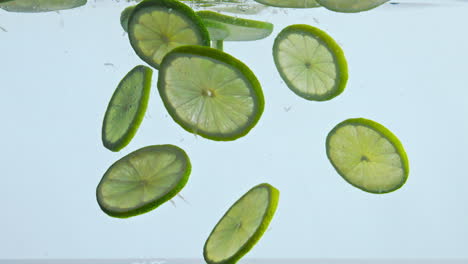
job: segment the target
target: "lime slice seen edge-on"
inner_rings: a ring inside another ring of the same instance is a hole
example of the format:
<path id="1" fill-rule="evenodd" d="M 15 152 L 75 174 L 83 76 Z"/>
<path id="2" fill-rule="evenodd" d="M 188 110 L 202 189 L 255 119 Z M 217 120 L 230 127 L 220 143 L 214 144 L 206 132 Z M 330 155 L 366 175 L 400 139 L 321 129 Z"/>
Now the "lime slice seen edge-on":
<path id="1" fill-rule="evenodd" d="M 316 0 L 319 4 L 328 9 L 337 12 L 350 13 L 354 13 L 366 11 L 373 9 L 389 1 L 390 0 Z"/>

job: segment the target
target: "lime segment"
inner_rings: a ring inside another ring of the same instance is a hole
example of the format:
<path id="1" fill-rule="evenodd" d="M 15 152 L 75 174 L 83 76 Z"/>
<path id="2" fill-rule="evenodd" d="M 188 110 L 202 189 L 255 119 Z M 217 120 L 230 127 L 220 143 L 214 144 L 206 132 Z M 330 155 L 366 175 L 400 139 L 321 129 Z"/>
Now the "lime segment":
<path id="1" fill-rule="evenodd" d="M 365 11 L 372 9 L 381 5 L 390 0 L 317 0 L 318 3 L 326 8 L 336 12 L 353 13 Z"/>
<path id="2" fill-rule="evenodd" d="M 229 209 L 216 225 L 206 241 L 204 248 L 204 258 L 208 264 L 215 264 L 234 263 L 251 250 L 261 237 L 266 230 L 276 210 L 279 198 L 279 190 L 268 184 L 264 183 L 254 187 L 245 194 L 229 208 Z"/>
<path id="3" fill-rule="evenodd" d="M 265 5 L 277 7 L 292 8 L 309 8 L 320 7 L 320 3 L 319 5 L 316 0 L 254 0 L 257 2 Z"/>
<path id="4" fill-rule="evenodd" d="M 307 25 L 291 25 L 282 30 L 276 38 L 273 47 L 273 55 L 276 66 L 282 78 L 290 89 L 298 95 L 308 100 L 323 101 L 331 99 L 342 93 L 346 85 L 348 77 L 347 67 L 347 63 L 342 50 L 336 42 L 324 32 L 317 28 Z"/>
<path id="5" fill-rule="evenodd" d="M 75 8 L 86 4 L 88 0 L 16 0 L 12 1 L 7 1 L 0 4 L 0 8 L 10 12 L 28 12 L 26 13 L 45 12 L 56 11 Z"/>
<path id="6" fill-rule="evenodd" d="M 102 210 L 109 215 L 114 217 L 125 218 L 141 214 L 152 210 L 175 196 L 185 185 L 188 180 L 191 169 L 191 165 L 188 157 L 182 149 L 172 145 L 157 145 L 146 147 L 133 152 L 114 163 L 105 173 L 97 188 L 97 200 Z"/>
<path id="7" fill-rule="evenodd" d="M 338 173 L 347 181 L 356 187 L 368 192 L 375 193 L 387 193 L 398 189 L 406 182 L 409 171 L 408 159 L 405 151 L 401 143 L 395 135 L 385 127 L 373 121 L 361 118 L 346 120 L 337 125 L 327 136 L 326 144 L 327 156 Z"/>

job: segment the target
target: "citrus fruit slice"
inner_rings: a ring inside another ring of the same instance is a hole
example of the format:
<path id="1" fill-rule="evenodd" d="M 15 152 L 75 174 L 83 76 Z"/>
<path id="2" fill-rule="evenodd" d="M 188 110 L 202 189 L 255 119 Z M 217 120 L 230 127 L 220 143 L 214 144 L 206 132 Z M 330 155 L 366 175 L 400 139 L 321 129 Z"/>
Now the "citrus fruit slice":
<path id="1" fill-rule="evenodd" d="M 275 188 L 267 183 L 263 183 L 254 187 L 233 204 L 216 225 L 209 236 L 204 246 L 204 258 L 208 264 L 231 264 L 236 262 L 249 251 L 253 248 L 266 230 L 276 210 L 279 198 L 279 191 Z"/>
<path id="2" fill-rule="evenodd" d="M 139 65 L 132 69 L 119 83 L 108 105 L 104 118 L 102 130 L 102 140 L 105 147 L 113 151 L 118 151 L 127 145 L 136 133 L 138 128 L 142 121 L 148 104 L 151 82 L 152 74 L 152 70 L 145 66 Z"/>
<path id="3" fill-rule="evenodd" d="M 211 47 L 222 51 L 223 50 L 224 42 L 223 40 L 216 40 L 211 42 Z"/>
<path id="4" fill-rule="evenodd" d="M 370 120 L 362 118 L 355 118 L 346 120 L 338 124 L 327 136 L 326 145 L 327 156 L 338 173 L 347 181 L 354 186 L 365 191 L 373 193 L 386 193 L 394 191 L 400 188 L 406 182 L 409 171 L 408 159 L 402 144 L 394 134 L 382 125 Z"/>
<path id="5" fill-rule="evenodd" d="M 144 147 L 125 156 L 110 166 L 110 168 L 106 171 L 97 188 L 96 194 L 98 203 L 102 210 L 107 214 L 114 217 L 125 218 L 141 214 L 152 210 L 172 198 L 184 187 L 188 180 L 191 169 L 190 161 L 184 150 L 172 145 L 156 145 Z"/>
<path id="6" fill-rule="evenodd" d="M 273 29 L 273 24 L 266 22 L 254 20 L 239 18 L 231 16 L 220 14 L 216 12 L 210 11 L 198 11 L 197 14 L 202 18 L 204 22 L 207 26 L 210 31 L 214 24 L 219 24 L 225 27 L 229 33 L 226 37 L 222 38 L 215 38 L 211 40 L 239 41 L 246 41 L 257 40 L 262 39 L 270 35 Z"/>
<path id="7" fill-rule="evenodd" d="M 372 9 L 381 5 L 390 0 L 317 0 L 318 3 L 324 7 L 330 10 L 338 12 L 351 13 L 366 11 Z"/>
<path id="8" fill-rule="evenodd" d="M 201 20 L 191 8 L 175 0 L 146 0 L 139 3 L 129 17 L 128 28 L 128 34 L 131 45 L 139 57 L 153 67 L 158 69 L 163 57 L 171 50 L 179 46 L 188 45 L 199 45 L 210 46 L 209 34 Z"/>
<path id="9" fill-rule="evenodd" d="M 347 64 L 343 51 L 339 46 L 331 37 L 321 30 L 312 26 L 299 24 L 286 27 L 279 33 L 274 42 L 273 49 L 273 55 L 277 70 L 284 81 L 291 90 L 298 95 L 308 100 L 323 101 L 331 99 L 342 93 L 346 85 L 348 77 Z"/>
<path id="10" fill-rule="evenodd" d="M 235 58 L 219 50 L 200 46 L 185 46 L 174 49 L 163 60 L 158 77 L 158 89 L 163 102 L 171 117 L 186 130 L 209 139 L 223 141 L 234 140 L 247 134 L 259 120 L 264 108 L 264 99 L 261 87 L 256 77 L 247 66 Z"/>
<path id="11" fill-rule="evenodd" d="M 0 3 L 0 8 L 10 12 L 24 12 L 28 13 L 56 11 L 75 8 L 86 4 L 88 0 L 15 0 L 13 1 L 8 1 Z"/>
<path id="12" fill-rule="evenodd" d="M 292 8 L 309 8 L 320 7 L 320 3 L 319 5 L 316 0 L 254 0 L 257 2 L 265 5 L 277 7 Z"/>
<path id="13" fill-rule="evenodd" d="M 121 13 L 120 20 L 121 25 L 125 32 L 128 32 L 128 22 L 131 12 L 134 10 L 135 6 L 128 6 L 130 7 L 126 7 Z"/>

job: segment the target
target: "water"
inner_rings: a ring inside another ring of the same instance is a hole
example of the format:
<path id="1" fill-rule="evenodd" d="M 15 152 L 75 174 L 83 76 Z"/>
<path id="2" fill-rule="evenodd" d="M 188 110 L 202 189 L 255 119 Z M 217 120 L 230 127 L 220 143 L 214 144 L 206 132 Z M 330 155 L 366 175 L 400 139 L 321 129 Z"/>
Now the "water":
<path id="1" fill-rule="evenodd" d="M 109 99 L 120 79 L 134 66 L 143 63 L 134 53 L 119 23 L 120 11 L 131 3 L 124 1 L 92 1 L 78 9 L 38 14 L 23 14 L 0 11 L 1 151 L 0 156 L 2 216 L 0 220 L 0 259 L 98 259 L 185 258 L 202 260 L 202 247 L 213 226 L 232 203 L 252 186 L 262 182 L 269 182 L 281 191 L 279 207 L 268 231 L 246 258 L 259 259 L 405 259 L 461 260 L 468 260 L 468 219 L 465 164 L 468 160 L 468 123 L 466 69 L 468 39 L 465 28 L 468 5 L 466 1 L 414 1 L 385 5 L 369 12 L 358 14 L 341 14 L 322 9 L 295 10 L 268 8 L 243 16 L 273 22 L 276 28 L 269 38 L 252 42 L 225 42 L 224 49 L 251 67 L 263 86 L 266 102 L 265 112 L 257 126 L 245 137 L 233 142 L 213 142 L 188 133 L 172 121 L 165 110 L 154 85 L 145 119 L 132 142 L 118 154 L 103 148 L 100 135 L 102 120 Z M 186 150 L 192 161 L 193 173 L 181 194 L 187 201 L 177 198 L 147 214 L 124 220 L 111 218 L 100 211 L 95 196 L 95 188 L 106 169 L 115 161 L 131 151 L 151 144 L 174 144 Z M 400 138 L 409 156 L 410 175 L 405 187 L 393 193 L 384 195 L 367 194 L 349 185 L 336 173 L 326 157 L 324 144 L 327 133 L 338 123 L 350 117 L 365 117 L 382 123 Z M 350 79 L 344 93 L 329 102 L 310 102 L 297 97 L 282 82 L 273 63 L 271 49 L 274 38 L 283 27 L 298 23 L 310 24 L 326 31 L 342 46 L 348 61 Z M 155 70 L 153 85 L 158 80 Z"/>

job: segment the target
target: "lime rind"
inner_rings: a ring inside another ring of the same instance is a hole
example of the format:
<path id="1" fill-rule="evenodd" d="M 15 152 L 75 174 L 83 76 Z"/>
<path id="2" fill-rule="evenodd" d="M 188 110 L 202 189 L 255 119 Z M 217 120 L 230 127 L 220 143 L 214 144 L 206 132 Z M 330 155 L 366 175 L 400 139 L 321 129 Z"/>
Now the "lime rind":
<path id="1" fill-rule="evenodd" d="M 135 6 L 128 6 L 130 7 L 126 7 L 121 13 L 120 20 L 121 25 L 125 32 L 128 32 L 128 24 L 129 18 L 131 14 L 135 8 Z"/>
<path id="2" fill-rule="evenodd" d="M 216 49 L 194 45 L 192 46 L 185 46 L 179 47 L 168 53 L 161 64 L 162 66 L 158 76 L 158 89 L 164 105 L 168 112 L 175 122 L 187 131 L 211 140 L 220 141 L 230 141 L 235 140 L 244 136 L 257 124 L 264 110 L 264 98 L 262 89 L 260 84 L 253 72 L 242 62 L 228 54 Z M 254 109 L 249 118 L 249 120 L 244 127 L 230 133 L 206 133 L 193 125 L 179 118 L 177 113 L 171 104 L 165 89 L 165 74 L 172 61 L 181 56 L 191 57 L 196 56 L 207 58 L 211 60 L 217 61 L 230 67 L 240 73 L 249 85 L 250 93 L 255 104 Z"/>
<path id="3" fill-rule="evenodd" d="M 251 189 L 235 202 L 226 212 L 221 219 L 220 219 L 211 232 L 204 246 L 203 253 L 205 261 L 209 264 L 231 264 L 235 263 L 239 260 L 251 250 L 261 238 L 267 229 L 276 211 L 278 205 L 279 197 L 279 192 L 276 188 L 271 185 L 267 183 L 263 183 L 256 186 Z M 244 198 L 251 194 L 253 192 L 260 188 L 267 190 L 268 194 L 268 200 L 265 212 L 261 218 L 262 220 L 252 235 L 248 237 L 246 241 L 232 256 L 228 256 L 224 259 L 220 261 L 215 261 L 210 258 L 210 254 L 208 251 L 207 246 L 211 238 L 219 226 L 222 222 L 224 218 L 229 217 L 229 213 L 244 200 Z"/>
<path id="4" fill-rule="evenodd" d="M 380 194 L 389 193 L 397 190 L 401 188 L 406 182 L 408 178 L 409 172 L 409 164 L 408 157 L 400 140 L 388 129 L 382 125 L 374 121 L 368 119 L 360 118 L 352 118 L 344 121 L 335 126 L 329 133 L 326 140 L 326 150 L 327 156 L 330 161 L 332 165 L 341 177 L 350 184 L 355 187 L 367 192 L 376 194 Z M 331 148 L 330 143 L 331 139 L 338 129 L 346 126 L 363 126 L 372 130 L 378 133 L 382 138 L 386 140 L 392 145 L 400 159 L 403 172 L 401 181 L 396 184 L 391 188 L 385 189 L 372 190 L 356 184 L 349 179 L 348 178 L 345 173 L 343 173 L 333 161 L 331 155 L 330 150 Z"/>
<path id="5" fill-rule="evenodd" d="M 46 12 L 57 11 L 76 8 L 85 5 L 87 2 L 87 0 L 16 0 L 14 1 L 5 1 L 0 3 L 0 8 L 10 12 L 18 12 L 31 13 Z"/>
<path id="6" fill-rule="evenodd" d="M 348 78 L 348 71 L 347 62 L 342 49 L 328 34 L 318 28 L 303 24 L 295 24 L 287 27 L 282 30 L 275 39 L 273 47 L 273 55 L 275 64 L 281 77 L 289 88 L 296 94 L 304 99 L 316 101 L 325 101 L 330 100 L 341 94 L 344 90 L 346 86 Z M 279 55 L 280 52 L 279 47 L 281 42 L 287 40 L 288 36 L 293 34 L 296 34 L 313 38 L 323 47 L 326 48 L 332 57 L 335 65 L 334 69 L 336 72 L 336 76 L 334 80 L 334 87 L 330 89 L 326 93 L 322 94 L 309 93 L 299 90 L 292 82 L 281 67 L 281 59 Z"/>
<path id="7" fill-rule="evenodd" d="M 318 1 L 314 0 L 253 0 L 264 5 L 276 7 L 289 8 L 314 8 L 322 6 L 316 2 Z"/>
<path id="8" fill-rule="evenodd" d="M 349 13 L 354 13 L 366 11 L 373 9 L 389 1 L 390 0 L 316 0 L 319 4 L 328 9 L 336 12 Z"/>

